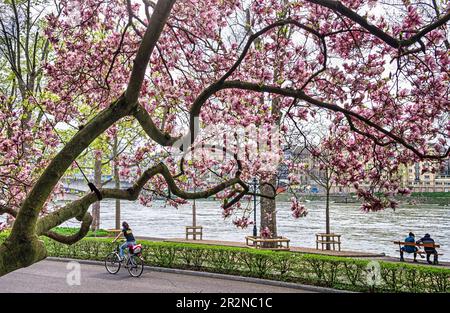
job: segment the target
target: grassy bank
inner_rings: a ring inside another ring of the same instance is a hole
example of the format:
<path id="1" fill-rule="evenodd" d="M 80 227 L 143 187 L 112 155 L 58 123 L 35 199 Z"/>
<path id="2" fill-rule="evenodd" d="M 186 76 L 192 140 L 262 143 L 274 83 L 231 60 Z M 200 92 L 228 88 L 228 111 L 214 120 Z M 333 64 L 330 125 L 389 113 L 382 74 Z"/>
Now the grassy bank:
<path id="1" fill-rule="evenodd" d="M 450 192 L 420 192 L 418 193 L 412 193 L 410 197 L 409 196 L 409 201 L 413 201 L 419 204 L 436 204 L 444 206 L 450 206 Z"/>
<path id="2" fill-rule="evenodd" d="M 354 203 L 359 202 L 354 196 L 353 194 L 349 194 L 345 196 L 343 195 L 330 195 L 330 200 L 333 202 L 343 202 L 343 204 L 346 200 L 348 203 Z M 307 195 L 303 195 L 304 199 L 311 201 L 326 201 L 326 196 L 321 194 L 309 194 Z M 277 201 L 284 202 L 290 201 L 292 195 L 287 193 L 282 193 L 278 195 L 277 196 Z"/>
<path id="3" fill-rule="evenodd" d="M 450 269 L 408 264 L 384 262 L 371 263 L 365 260 L 288 252 L 263 251 L 245 248 L 179 243 L 140 241 L 143 245 L 143 257 L 147 265 L 238 275 L 284 281 L 349 290 L 367 292 L 450 292 Z M 49 256 L 103 261 L 106 255 L 114 249 L 115 245 L 111 243 L 111 238 L 100 238 L 88 237 L 75 244 L 70 246 L 58 243 L 50 239 L 43 237 Z M 0 233 L 0 242 L 6 239 L 7 233 Z M 372 279 L 371 268 L 375 268 L 376 276 Z"/>
<path id="4" fill-rule="evenodd" d="M 58 227 L 53 229 L 53 231 L 62 235 L 66 236 L 75 234 L 79 230 L 78 228 L 68 227 Z M 102 237 L 111 236 L 112 234 L 106 230 L 102 229 L 98 229 L 100 230 L 94 231 L 90 230 L 86 236 L 87 237 Z"/>
<path id="5" fill-rule="evenodd" d="M 411 197 L 420 197 L 437 198 L 450 198 L 450 192 L 416 192 L 411 194 Z"/>
<path id="6" fill-rule="evenodd" d="M 450 206 L 450 192 L 416 192 L 418 193 L 413 193 L 408 197 L 403 196 L 395 198 L 402 203 L 411 204 L 435 204 L 445 206 Z M 350 193 L 346 195 L 331 195 L 329 199 L 333 202 L 342 203 L 359 203 L 360 201 L 356 198 L 355 194 Z M 305 195 L 304 198 L 311 201 L 325 201 L 327 196 L 318 194 L 316 195 Z M 284 193 L 277 196 L 277 201 L 289 201 L 292 195 Z"/>

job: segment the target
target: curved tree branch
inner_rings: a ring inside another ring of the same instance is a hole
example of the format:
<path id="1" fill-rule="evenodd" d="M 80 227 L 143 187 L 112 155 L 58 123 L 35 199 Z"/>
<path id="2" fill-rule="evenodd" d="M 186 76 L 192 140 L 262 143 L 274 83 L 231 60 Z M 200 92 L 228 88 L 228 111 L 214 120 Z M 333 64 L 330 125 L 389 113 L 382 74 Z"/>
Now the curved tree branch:
<path id="1" fill-rule="evenodd" d="M 357 128 L 353 122 L 351 117 L 347 114 L 344 114 L 347 120 L 351 130 L 359 134 L 369 138 L 377 145 L 382 146 L 387 146 L 391 144 L 395 143 L 395 141 L 382 141 L 372 134 L 365 132 Z"/>
<path id="2" fill-rule="evenodd" d="M 193 192 L 189 192 L 182 190 L 178 187 L 174 178 L 165 164 L 159 163 L 145 171 L 137 180 L 130 189 L 113 189 L 105 188 L 99 189 L 103 199 L 107 199 L 136 200 L 147 182 L 156 175 L 162 175 L 166 182 L 171 193 L 183 199 L 194 199 L 207 198 L 236 184 L 243 186 L 245 191 L 245 185 L 239 177 L 240 173 L 238 170 L 235 177 L 203 191 Z M 52 238 L 56 238 L 70 242 L 76 238 L 80 239 L 86 234 L 82 230 L 77 234 L 65 239 L 59 235 L 48 231 L 64 222 L 75 217 L 82 221 L 82 228 L 89 228 L 91 218 L 86 216 L 89 206 L 98 200 L 95 193 L 91 192 L 81 198 L 70 203 L 64 207 L 57 210 L 41 218 L 37 221 L 36 230 L 36 235 L 45 235 Z"/>
<path id="3" fill-rule="evenodd" d="M 143 106 L 139 104 L 132 113 L 148 136 L 152 139 L 159 144 L 163 146 L 172 146 L 180 137 L 171 137 L 170 134 L 162 132 L 155 124 L 150 116 Z"/>
<path id="4" fill-rule="evenodd" d="M 228 78 L 232 75 L 242 62 L 247 54 L 251 46 L 255 40 L 264 34 L 275 28 L 287 25 L 294 25 L 316 36 L 322 44 L 324 59 L 321 69 L 312 75 L 304 84 L 303 88 L 315 77 L 325 70 L 327 59 L 326 52 L 327 50 L 324 36 L 316 30 L 293 19 L 283 19 L 269 25 L 257 32 L 249 36 L 249 38 L 239 57 L 227 72 L 219 79 L 206 88 L 195 100 L 190 110 L 190 121 L 189 134 L 184 137 L 190 139 L 190 145 L 193 144 L 196 137 L 196 131 L 198 123 L 198 118 L 202 106 L 210 96 L 222 88 L 227 78 Z"/>
<path id="5" fill-rule="evenodd" d="M 269 25 L 257 32 L 249 36 L 249 38 L 241 53 L 239 57 L 233 65 L 217 82 L 217 84 L 223 83 L 226 79 L 230 77 L 243 61 L 249 50 L 254 41 L 261 36 L 271 30 L 275 28 L 280 27 L 287 25 L 294 25 L 318 37 L 322 42 L 325 47 L 324 36 L 314 29 L 295 20 L 291 19 L 284 19 L 273 23 Z"/>
<path id="6" fill-rule="evenodd" d="M 72 235 L 62 235 L 52 231 L 47 231 L 44 235 L 58 242 L 71 245 L 77 242 L 86 236 L 89 231 L 91 223 L 92 223 L 93 219 L 90 213 L 86 212 L 82 220 L 82 222 L 80 228 L 78 232 Z"/>
<path id="7" fill-rule="evenodd" d="M 137 53 L 127 89 L 125 93 L 125 98 L 128 104 L 134 104 L 137 102 L 141 89 L 147 67 L 152 53 L 169 16 L 175 1 L 176 0 L 165 0 L 163 1 L 159 0 L 155 7 L 142 41 Z"/>
<path id="8" fill-rule="evenodd" d="M 450 148 L 442 155 L 432 155 L 420 152 L 418 149 L 399 136 L 389 131 L 367 118 L 357 113 L 339 106 L 335 104 L 327 103 L 311 97 L 301 90 L 296 89 L 284 88 L 279 87 L 234 80 L 236 81 L 227 81 L 219 85 L 214 84 L 205 89 L 199 97 L 195 101 L 191 112 L 191 116 L 197 116 L 206 100 L 220 90 L 229 89 L 236 89 L 249 90 L 257 92 L 266 92 L 291 97 L 305 101 L 320 108 L 323 108 L 335 112 L 339 112 L 352 117 L 362 122 L 394 140 L 420 157 L 424 159 L 443 159 L 449 156 L 450 152 Z"/>
<path id="9" fill-rule="evenodd" d="M 450 19 L 450 11 L 443 15 L 434 22 L 428 25 L 409 38 L 404 40 L 398 40 L 374 25 L 369 23 L 367 19 L 358 14 L 344 5 L 340 1 L 330 0 L 307 0 L 307 1 L 330 9 L 335 12 L 338 12 L 361 26 L 372 34 L 380 39 L 393 48 L 399 48 L 411 46 L 417 42 L 428 33 L 446 24 Z"/>

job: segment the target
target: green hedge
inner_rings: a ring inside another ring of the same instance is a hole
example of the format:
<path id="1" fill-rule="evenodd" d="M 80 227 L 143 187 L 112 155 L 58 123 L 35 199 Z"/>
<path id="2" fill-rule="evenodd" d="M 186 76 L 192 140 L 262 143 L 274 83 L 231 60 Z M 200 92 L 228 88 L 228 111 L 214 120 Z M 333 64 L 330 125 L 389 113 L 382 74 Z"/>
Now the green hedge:
<path id="1" fill-rule="evenodd" d="M 170 268 L 188 269 L 269 279 L 365 292 L 450 292 L 450 269 L 400 263 L 385 262 L 379 261 L 379 278 L 374 286 L 368 279 L 369 273 L 367 269 L 370 261 L 366 260 L 289 252 L 263 251 L 246 248 L 163 242 L 140 241 L 143 245 L 143 257 L 147 265 Z M 58 243 L 48 238 L 42 238 L 46 244 L 49 256 L 103 261 L 105 256 L 114 249 L 115 245 L 110 238 L 85 238 L 79 242 L 70 246 Z M 3 233 L 0 237 L 0 243 L 6 238 L 7 234 Z"/>

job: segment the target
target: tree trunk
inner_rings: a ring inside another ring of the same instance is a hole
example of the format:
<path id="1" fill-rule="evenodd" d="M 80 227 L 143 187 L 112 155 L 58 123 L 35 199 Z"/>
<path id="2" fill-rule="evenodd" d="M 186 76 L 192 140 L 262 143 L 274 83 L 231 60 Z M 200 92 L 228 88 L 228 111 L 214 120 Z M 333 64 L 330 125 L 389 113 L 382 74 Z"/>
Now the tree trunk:
<path id="1" fill-rule="evenodd" d="M 116 189 L 120 189 L 120 180 L 118 163 L 117 159 L 118 155 L 118 142 L 117 133 L 114 137 L 113 150 L 113 158 L 114 162 L 113 171 L 114 180 Z M 115 202 L 115 229 L 120 229 L 121 227 L 121 204 L 120 199 L 116 199 Z"/>
<path id="2" fill-rule="evenodd" d="M 331 233 L 330 228 L 330 187 L 331 189 L 330 182 L 330 178 L 328 174 L 328 169 L 326 169 L 326 206 L 325 210 L 326 216 L 326 234 L 330 234 Z M 331 250 L 331 245 L 327 243 L 326 248 L 327 250 Z"/>
<path id="3" fill-rule="evenodd" d="M 260 232 L 263 235 L 267 230 L 271 239 L 277 236 L 276 210 L 276 203 L 275 199 L 269 199 L 261 196 L 261 203 L 260 207 L 261 211 Z M 272 186 L 276 186 L 276 179 L 274 175 L 270 180 L 260 183 L 260 194 L 272 197 L 274 196 L 274 191 Z M 263 245 L 265 247 L 272 247 L 276 245 L 272 243 L 270 244 L 268 243 Z"/>
<path id="4" fill-rule="evenodd" d="M 264 234 L 267 229 L 271 237 L 277 236 L 276 217 L 276 203 L 274 199 L 269 199 L 264 197 L 260 197 L 260 234 Z M 269 185 L 276 186 L 276 177 L 274 176 L 265 181 L 260 181 L 260 195 L 272 196 L 274 195 L 273 188 Z M 272 101 L 272 114 L 277 115 L 277 124 L 279 125 L 280 121 L 279 114 L 278 99 Z M 251 19 L 250 12 L 248 9 L 246 12 L 246 30 L 251 33 L 253 32 L 250 26 L 251 24 Z M 260 42 L 260 38 L 255 39 L 255 44 L 258 44 Z M 278 71 L 275 70 L 274 77 L 278 76 Z M 264 102 L 264 97 L 262 94 L 261 101 Z M 263 246 L 268 247 L 272 245 L 264 244 Z M 257 222 L 255 219 L 255 226 Z"/>
<path id="5" fill-rule="evenodd" d="M 261 197 L 261 218 L 260 231 L 262 234 L 266 230 L 270 234 L 269 238 L 273 238 L 277 236 L 276 209 L 276 203 L 275 199 L 271 199 L 263 197 Z M 276 175 L 272 175 L 268 180 L 260 182 L 260 191 L 261 195 L 272 197 L 276 197 L 276 185 L 277 187 Z M 271 112 L 275 118 L 275 122 L 278 127 L 280 124 L 281 118 L 281 114 L 279 106 L 279 99 L 277 98 L 272 101 Z M 272 247 L 277 244 L 266 244 L 265 247 Z M 278 77 L 278 71 L 275 71 L 274 77 Z M 271 147 L 269 144 L 269 150 Z"/>
<path id="6" fill-rule="evenodd" d="M 0 245 L 0 276 L 2 276 L 17 269 L 29 266 L 37 262 L 46 258 L 47 252 L 43 242 L 35 234 L 26 238 L 24 237 L 16 239 L 8 238 L 4 243 Z"/>
<path id="7" fill-rule="evenodd" d="M 97 188 L 101 188 L 102 162 L 101 156 L 96 155 L 94 165 L 94 183 Z M 93 219 L 91 229 L 94 231 L 98 230 L 100 226 L 100 201 L 96 201 L 93 205 L 92 215 Z"/>
<path id="8" fill-rule="evenodd" d="M 330 196 L 330 191 L 327 187 L 326 194 L 326 233 L 329 234 L 331 233 L 330 228 L 330 216 L 329 212 Z"/>

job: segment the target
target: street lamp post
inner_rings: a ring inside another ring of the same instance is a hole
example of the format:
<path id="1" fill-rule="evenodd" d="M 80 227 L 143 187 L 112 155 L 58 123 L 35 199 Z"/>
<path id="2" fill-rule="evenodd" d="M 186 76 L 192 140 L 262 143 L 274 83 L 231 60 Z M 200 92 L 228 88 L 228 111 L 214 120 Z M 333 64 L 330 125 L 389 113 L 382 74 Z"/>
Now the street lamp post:
<path id="1" fill-rule="evenodd" d="M 256 212 L 256 199 L 257 185 L 257 181 L 256 176 L 253 180 L 254 188 L 254 219 L 253 236 L 255 237 L 257 236 L 257 232 L 256 219 L 257 221 Z"/>
<path id="2" fill-rule="evenodd" d="M 188 226 L 185 226 L 185 232 L 186 240 L 188 240 L 191 235 L 193 240 L 197 240 L 197 235 L 199 235 L 200 239 L 201 240 L 202 240 L 203 232 L 203 227 L 201 226 L 197 226 L 196 209 L 196 201 L 197 200 L 193 199 L 192 208 L 192 225 Z M 196 192 L 196 188 L 194 185 L 194 193 Z"/>
<path id="3" fill-rule="evenodd" d="M 192 211 L 193 218 L 192 222 L 192 226 L 195 228 L 197 226 L 196 223 L 196 203 L 194 198 L 193 202 Z M 196 239 L 196 233 L 194 233 L 193 238 L 195 241 Z"/>

